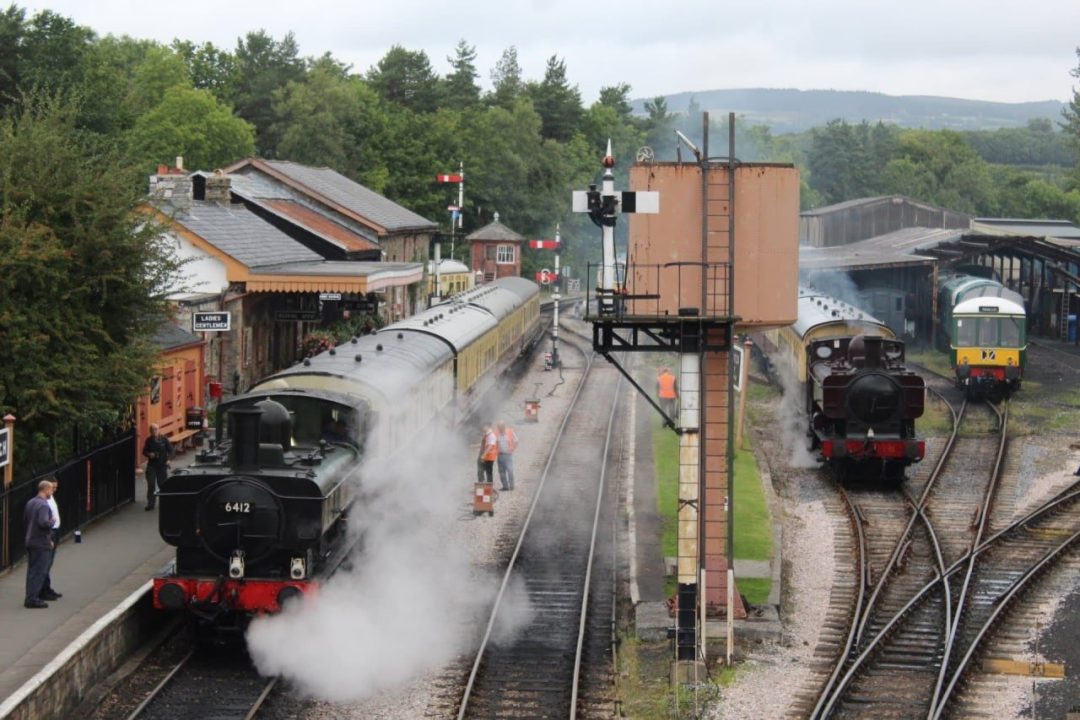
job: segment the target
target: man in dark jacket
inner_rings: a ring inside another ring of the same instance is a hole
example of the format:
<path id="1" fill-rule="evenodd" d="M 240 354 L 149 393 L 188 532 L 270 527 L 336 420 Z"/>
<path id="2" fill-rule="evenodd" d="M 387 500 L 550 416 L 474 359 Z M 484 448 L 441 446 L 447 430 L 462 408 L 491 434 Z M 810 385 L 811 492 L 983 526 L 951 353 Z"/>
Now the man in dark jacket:
<path id="1" fill-rule="evenodd" d="M 156 491 L 158 484 L 164 482 L 167 477 L 169 462 L 173 454 L 173 449 L 169 440 L 159 433 L 159 426 L 155 424 L 150 424 L 150 435 L 146 438 L 142 452 L 147 459 L 145 474 L 147 486 L 147 501 L 145 509 L 149 511 L 155 509 Z"/>
<path id="2" fill-rule="evenodd" d="M 48 573 L 53 547 L 52 533 L 53 517 L 48 502 L 53 490 L 52 483 L 48 480 L 43 480 L 38 483 L 38 494 L 27 503 L 24 512 L 24 519 L 26 527 L 25 543 L 28 561 L 24 607 L 36 609 L 49 607 L 40 597 Z"/>

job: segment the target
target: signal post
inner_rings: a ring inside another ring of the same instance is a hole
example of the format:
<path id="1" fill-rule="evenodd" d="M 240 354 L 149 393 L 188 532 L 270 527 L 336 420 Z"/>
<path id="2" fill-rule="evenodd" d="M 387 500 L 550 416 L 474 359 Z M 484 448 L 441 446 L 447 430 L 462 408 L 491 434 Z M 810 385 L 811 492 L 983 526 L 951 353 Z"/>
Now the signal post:
<path id="1" fill-rule="evenodd" d="M 695 157 L 691 162 L 639 162 L 630 168 L 631 192 L 615 192 L 609 143 L 602 188 L 575 193 L 574 210 L 587 213 L 603 231 L 603 259 L 595 288 L 596 307 L 586 317 L 593 325 L 593 345 L 628 378 L 680 437 L 679 465 L 677 595 L 673 679 L 682 683 L 699 679 L 706 648 L 706 616 L 745 617 L 745 609 L 734 587 L 732 547 L 734 498 L 732 494 L 732 339 L 735 327 L 782 325 L 795 321 L 798 271 L 799 173 L 790 165 L 740 163 L 732 153 L 718 157 L 709 156 L 708 115 L 704 115 L 701 150 L 680 132 L 679 137 Z M 615 352 L 666 352 L 680 355 L 680 408 L 672 419 L 615 359 Z M 630 213 L 628 263 L 621 275 L 615 258 L 613 229 L 617 212 Z M 734 115 L 730 115 L 728 148 L 734 148 Z M 651 159 L 652 151 L 643 147 L 638 157 Z"/>

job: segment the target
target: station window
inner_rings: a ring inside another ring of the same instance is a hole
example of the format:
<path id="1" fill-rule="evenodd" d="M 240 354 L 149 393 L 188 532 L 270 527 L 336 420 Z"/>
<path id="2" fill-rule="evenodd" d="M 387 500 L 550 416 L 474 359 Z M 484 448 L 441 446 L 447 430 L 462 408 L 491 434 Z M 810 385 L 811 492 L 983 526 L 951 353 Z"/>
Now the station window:
<path id="1" fill-rule="evenodd" d="M 504 264 L 512 264 L 515 260 L 515 246 L 511 245 L 499 245 L 497 248 L 497 263 Z"/>

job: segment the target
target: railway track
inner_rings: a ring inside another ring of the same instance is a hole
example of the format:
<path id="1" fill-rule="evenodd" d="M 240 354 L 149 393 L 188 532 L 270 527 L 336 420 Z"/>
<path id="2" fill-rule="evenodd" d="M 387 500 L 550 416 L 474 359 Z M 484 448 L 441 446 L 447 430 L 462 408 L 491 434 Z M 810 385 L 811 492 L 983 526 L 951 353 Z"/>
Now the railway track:
<path id="1" fill-rule="evenodd" d="M 248 660 L 236 657 L 234 652 L 225 653 L 208 648 L 196 647 L 187 653 L 137 707 L 127 716 L 127 720 L 251 720 L 256 717 L 267 698 L 277 683 L 277 679 L 261 677 Z"/>
<path id="2" fill-rule="evenodd" d="M 614 372 L 593 369 L 591 357 L 553 446 L 532 505 L 519 534 L 457 708 L 457 718 L 530 717 L 607 717 L 614 711 L 610 671 L 614 610 L 611 547 L 613 503 L 605 501 L 611 489 L 604 476 L 618 399 L 619 380 Z M 524 611 L 530 613 L 529 623 L 511 638 L 500 631 L 507 617 Z"/>
<path id="3" fill-rule="evenodd" d="M 912 479 L 902 495 L 857 489 L 841 493 L 856 531 L 855 574 L 862 586 L 849 612 L 846 636 L 834 649 L 835 663 L 811 710 L 803 715 L 805 704 L 795 709 L 800 715 L 815 718 L 864 716 L 870 707 L 877 717 L 918 717 L 920 700 L 934 693 L 940 649 L 949 646 L 956 619 L 957 599 L 948 583 L 941 583 L 934 592 L 916 605 L 910 601 L 924 587 L 943 575 L 947 564 L 963 554 L 979 537 L 968 521 L 972 500 L 981 487 L 988 503 L 998 470 L 986 468 L 986 480 L 974 481 L 971 470 L 987 452 L 988 439 L 978 431 L 966 437 L 960 433 L 968 405 L 953 413 L 953 431 L 929 474 Z M 997 461 L 1004 452 L 1005 422 L 998 420 Z"/>

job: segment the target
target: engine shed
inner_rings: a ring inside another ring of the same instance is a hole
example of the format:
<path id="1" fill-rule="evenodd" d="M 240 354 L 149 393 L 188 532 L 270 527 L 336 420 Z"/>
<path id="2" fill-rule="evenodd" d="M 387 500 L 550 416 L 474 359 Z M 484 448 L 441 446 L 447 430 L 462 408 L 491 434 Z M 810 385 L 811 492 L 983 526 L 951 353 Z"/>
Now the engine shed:
<path id="1" fill-rule="evenodd" d="M 974 218 L 896 196 L 851 201 L 802 213 L 799 264 L 801 278 L 828 293 L 863 308 L 886 321 L 898 336 L 916 344 L 930 344 L 938 333 L 939 311 L 935 289 L 939 277 L 956 269 L 991 276 L 1021 295 L 1030 320 L 1030 333 L 1062 341 L 1079 342 L 1076 317 L 1080 312 L 1080 229 L 1066 221 Z"/>

